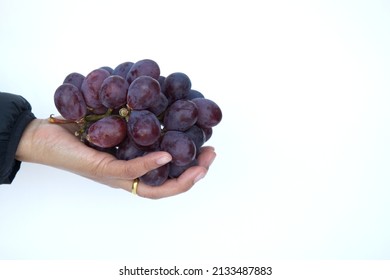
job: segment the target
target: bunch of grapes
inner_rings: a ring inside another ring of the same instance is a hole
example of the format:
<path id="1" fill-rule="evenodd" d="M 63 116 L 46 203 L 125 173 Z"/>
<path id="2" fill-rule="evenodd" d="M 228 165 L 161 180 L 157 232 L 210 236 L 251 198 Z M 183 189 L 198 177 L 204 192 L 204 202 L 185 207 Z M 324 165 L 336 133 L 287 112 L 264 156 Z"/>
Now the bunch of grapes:
<path id="1" fill-rule="evenodd" d="M 185 73 L 176 72 L 166 76 L 161 76 L 159 64 L 150 59 L 145 59 L 134 62 L 123 62 L 113 69 L 105 66 L 94 70 L 85 76 L 79 73 L 75 72 L 68 75 L 54 93 L 54 102 L 57 109 L 64 119 L 60 119 L 50 116 L 50 123 L 77 123 L 79 128 L 75 134 L 83 142 L 92 148 L 109 153 L 122 160 L 129 160 L 154 151 L 165 151 L 171 154 L 173 161 L 143 175 L 139 180 L 150 186 L 158 186 L 162 184 L 169 178 L 177 178 L 188 168 L 197 164 L 197 157 L 203 144 L 212 136 L 213 128 L 222 120 L 222 111 L 216 103 L 204 97 L 202 93 L 192 88 L 191 80 Z"/>

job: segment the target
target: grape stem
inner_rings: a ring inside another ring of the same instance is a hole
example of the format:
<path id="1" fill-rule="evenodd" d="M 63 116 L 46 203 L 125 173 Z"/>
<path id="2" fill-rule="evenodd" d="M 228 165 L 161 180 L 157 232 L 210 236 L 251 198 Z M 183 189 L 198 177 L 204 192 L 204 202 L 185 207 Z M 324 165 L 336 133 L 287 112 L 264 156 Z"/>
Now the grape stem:
<path id="1" fill-rule="evenodd" d="M 104 118 L 105 117 L 110 116 L 113 110 L 114 109 L 109 108 L 106 112 L 105 114 L 97 115 L 87 115 L 83 118 L 86 122 L 90 122 L 97 121 Z"/>
<path id="2" fill-rule="evenodd" d="M 87 115 L 82 118 L 81 119 L 76 121 L 74 120 L 69 120 L 61 118 L 56 118 L 52 113 L 49 118 L 49 123 L 58 124 L 76 124 L 79 126 L 79 130 L 74 133 L 76 137 L 79 137 L 81 141 L 83 141 L 85 137 L 85 131 L 88 123 L 90 122 L 94 122 L 104 118 L 112 114 L 113 109 L 108 109 L 105 114 L 97 115 Z"/>
<path id="3" fill-rule="evenodd" d="M 124 107 L 119 110 L 119 115 L 124 118 L 128 117 L 130 112 L 130 109 Z"/>
<path id="4" fill-rule="evenodd" d="M 87 115 L 82 118 L 79 120 L 69 120 L 61 118 L 58 118 L 54 117 L 54 114 L 51 114 L 49 118 L 49 122 L 51 123 L 58 124 L 68 124 L 72 123 L 79 124 L 83 124 L 86 122 L 93 122 L 101 119 L 108 116 L 112 114 L 113 109 L 108 109 L 106 112 L 106 113 L 98 115 Z"/>
<path id="5" fill-rule="evenodd" d="M 83 118 L 78 121 L 70 120 L 60 118 L 56 118 L 55 119 L 54 114 L 51 114 L 48 120 L 49 120 L 49 123 L 60 124 L 69 124 L 73 123 L 75 124 L 79 124 L 83 122 Z"/>

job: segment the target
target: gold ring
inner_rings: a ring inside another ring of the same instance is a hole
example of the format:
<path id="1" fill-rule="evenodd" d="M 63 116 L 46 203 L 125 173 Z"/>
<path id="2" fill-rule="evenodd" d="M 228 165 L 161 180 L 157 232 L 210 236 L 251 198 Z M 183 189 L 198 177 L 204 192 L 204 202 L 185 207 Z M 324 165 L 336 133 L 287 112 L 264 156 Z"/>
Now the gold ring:
<path id="1" fill-rule="evenodd" d="M 137 195 L 137 191 L 139 180 L 139 178 L 137 178 L 133 180 L 132 186 L 131 190 L 132 194 Z"/>

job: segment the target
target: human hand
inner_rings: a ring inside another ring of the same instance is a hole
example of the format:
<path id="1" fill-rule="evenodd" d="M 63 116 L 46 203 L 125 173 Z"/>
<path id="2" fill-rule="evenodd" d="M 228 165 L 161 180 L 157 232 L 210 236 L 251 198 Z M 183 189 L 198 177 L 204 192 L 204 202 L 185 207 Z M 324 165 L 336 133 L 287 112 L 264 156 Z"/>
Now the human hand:
<path id="1" fill-rule="evenodd" d="M 52 124 L 43 119 L 36 119 L 29 124 L 24 132 L 19 144 L 16 154 L 16 159 L 21 161 L 37 163 L 46 165 L 69 171 L 79 175 L 114 188 L 120 188 L 131 192 L 134 179 L 138 178 L 147 172 L 167 163 L 172 159 L 169 153 L 161 151 L 151 153 L 128 161 L 116 159 L 113 155 L 105 152 L 101 152 L 87 146 L 74 136 L 74 131 L 78 130 L 73 124 L 62 125 Z M 179 178 L 167 180 L 163 185 L 157 187 L 147 186 L 140 181 L 137 190 L 137 194 L 142 197 L 154 199 L 168 197 L 182 193 L 190 189 L 194 184 L 205 176 L 216 155 L 213 147 L 203 147 L 198 158 L 198 166 L 191 167 L 182 174 Z"/>

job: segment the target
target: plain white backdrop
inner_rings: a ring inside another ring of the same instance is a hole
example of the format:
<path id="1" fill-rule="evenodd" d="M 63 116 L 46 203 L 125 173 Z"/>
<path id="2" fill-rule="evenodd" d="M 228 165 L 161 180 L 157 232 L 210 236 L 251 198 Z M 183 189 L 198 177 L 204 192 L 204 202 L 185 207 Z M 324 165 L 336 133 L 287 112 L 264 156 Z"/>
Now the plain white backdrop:
<path id="1" fill-rule="evenodd" d="M 162 74 L 180 71 L 190 75 L 193 86 L 220 105 L 224 115 L 209 144 L 216 147 L 217 157 L 207 176 L 188 192 L 178 196 L 156 201 L 139 198 L 120 190 L 115 190 L 69 173 L 49 167 L 24 163 L 13 184 L 0 186 L 0 259 L 131 259 L 135 260 L 326 259 L 390 259 L 390 253 L 390 131 L 390 3 L 381 0 L 341 1 L 172 1 L 89 1 L 1 0 L 0 5 L 0 90 L 20 94 L 29 100 L 37 117 L 44 118 L 56 112 L 53 99 L 54 91 L 68 73 L 75 71 L 85 75 L 91 70 L 105 65 L 113 67 L 122 62 L 149 58 L 159 62 Z"/>

